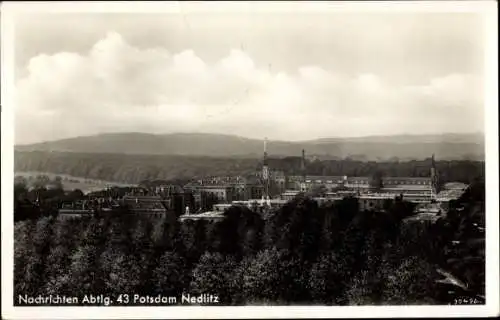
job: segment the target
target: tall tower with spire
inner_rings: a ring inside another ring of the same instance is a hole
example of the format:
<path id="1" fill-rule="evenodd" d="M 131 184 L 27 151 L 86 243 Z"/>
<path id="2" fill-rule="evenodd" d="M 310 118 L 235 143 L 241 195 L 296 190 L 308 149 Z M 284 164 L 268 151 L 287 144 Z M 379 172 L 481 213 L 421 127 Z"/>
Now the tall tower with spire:
<path id="1" fill-rule="evenodd" d="M 265 199 L 269 199 L 269 179 L 270 181 L 269 172 L 268 162 L 267 147 L 267 138 L 265 138 L 264 141 L 264 152 L 263 159 L 262 176 L 264 184 L 264 197 Z"/>
<path id="2" fill-rule="evenodd" d="M 435 163 L 435 156 L 436 155 L 432 154 L 431 163 L 430 176 L 431 174 L 431 195 L 433 200 L 435 200 L 438 192 L 439 192 L 439 179 L 438 174 Z"/>

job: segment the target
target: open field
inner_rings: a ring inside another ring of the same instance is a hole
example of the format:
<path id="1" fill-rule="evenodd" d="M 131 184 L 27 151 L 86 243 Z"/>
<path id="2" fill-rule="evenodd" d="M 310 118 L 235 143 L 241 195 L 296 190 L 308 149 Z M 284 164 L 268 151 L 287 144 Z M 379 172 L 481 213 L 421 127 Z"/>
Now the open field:
<path id="1" fill-rule="evenodd" d="M 22 176 L 28 179 L 29 184 L 37 177 L 35 176 L 43 175 L 48 176 L 52 180 L 58 176 L 62 178 L 63 188 L 66 190 L 71 190 L 80 189 L 85 193 L 93 191 L 101 190 L 110 185 L 124 187 L 129 186 L 133 186 L 133 184 L 122 183 L 100 180 L 92 179 L 88 179 L 84 177 L 77 177 L 65 174 L 58 174 L 54 173 L 42 172 L 30 171 L 32 172 L 15 172 L 15 176 Z"/>

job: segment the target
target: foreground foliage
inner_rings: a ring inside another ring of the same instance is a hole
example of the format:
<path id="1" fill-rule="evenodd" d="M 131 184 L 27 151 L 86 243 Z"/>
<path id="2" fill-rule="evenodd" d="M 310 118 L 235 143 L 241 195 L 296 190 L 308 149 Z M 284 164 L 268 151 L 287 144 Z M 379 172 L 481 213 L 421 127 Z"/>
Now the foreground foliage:
<path id="1" fill-rule="evenodd" d="M 452 302 L 453 296 L 448 294 L 449 289 L 435 282 L 441 276 L 435 272 L 436 268 L 445 268 L 467 282 L 472 294 L 484 294 L 484 243 L 473 225 L 484 222 L 484 185 L 478 185 L 456 202 L 448 216 L 435 223 L 405 220 L 407 206 L 396 203 L 386 212 L 359 212 L 356 199 L 345 199 L 339 203 L 322 206 L 307 198 L 298 198 L 265 219 L 259 214 L 245 208 L 233 207 L 226 212 L 227 218 L 223 222 L 191 221 L 180 224 L 173 215 L 161 220 L 128 215 L 112 218 L 72 220 L 66 221 L 51 217 L 17 221 L 14 229 L 15 297 L 19 294 L 105 294 L 116 295 L 127 292 L 155 295 L 179 295 L 186 291 L 192 294 L 217 294 L 222 305 L 275 304 L 316 304 L 339 305 L 394 304 L 436 304 Z"/>

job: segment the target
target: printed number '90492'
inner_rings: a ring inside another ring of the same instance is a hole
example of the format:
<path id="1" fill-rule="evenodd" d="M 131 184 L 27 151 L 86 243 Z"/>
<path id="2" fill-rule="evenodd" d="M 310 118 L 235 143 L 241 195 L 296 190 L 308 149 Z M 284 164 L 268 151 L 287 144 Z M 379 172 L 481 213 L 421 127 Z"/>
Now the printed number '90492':
<path id="1" fill-rule="evenodd" d="M 484 303 L 479 299 L 474 297 L 459 297 L 461 298 L 456 298 L 453 300 L 453 304 L 456 305 L 467 305 L 480 304 Z"/>

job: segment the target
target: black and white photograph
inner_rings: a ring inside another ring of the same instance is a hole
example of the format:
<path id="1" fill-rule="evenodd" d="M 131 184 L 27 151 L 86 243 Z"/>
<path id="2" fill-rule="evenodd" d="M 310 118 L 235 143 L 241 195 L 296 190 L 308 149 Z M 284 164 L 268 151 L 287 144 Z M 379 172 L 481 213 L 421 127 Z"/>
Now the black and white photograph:
<path id="1" fill-rule="evenodd" d="M 6 319 L 194 317 L 216 318 L 376 316 L 378 311 L 397 316 L 437 315 L 440 309 L 457 316 L 498 315 L 498 46 L 497 15 L 496 1 L 319 2 L 131 2 L 2 3 L 2 310 Z"/>

